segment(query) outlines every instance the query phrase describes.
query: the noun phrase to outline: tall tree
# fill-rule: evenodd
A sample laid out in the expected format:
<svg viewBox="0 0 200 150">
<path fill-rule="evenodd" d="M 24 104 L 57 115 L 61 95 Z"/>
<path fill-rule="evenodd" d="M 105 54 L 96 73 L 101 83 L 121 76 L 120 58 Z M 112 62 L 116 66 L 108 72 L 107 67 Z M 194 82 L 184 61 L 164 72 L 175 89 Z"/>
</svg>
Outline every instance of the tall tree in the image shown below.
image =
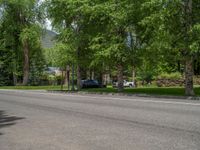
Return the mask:
<svg viewBox="0 0 200 150">
<path fill-rule="evenodd" d="M 19 63 L 17 63 L 23 59 L 23 85 L 27 85 L 28 84 L 30 68 L 30 50 L 39 45 L 40 45 L 40 34 L 39 30 L 40 26 L 38 22 L 40 21 L 39 2 L 38 0 L 2 0 L 0 2 L 2 10 L 1 23 L 4 27 L 4 31 L 5 35 L 4 37 L 7 41 L 8 45 L 6 46 L 10 45 L 10 50 L 11 48 L 14 52 L 13 62 L 13 73 L 16 77 L 16 73 L 17 67 Z M 7 36 L 11 37 L 11 39 L 7 39 Z M 23 54 L 21 50 L 21 48 L 23 50 Z"/>
<path fill-rule="evenodd" d="M 98 5 L 98 0 L 94 1 L 90 0 L 62 0 L 64 1 L 56 0 L 47 0 L 45 3 L 47 7 L 48 16 L 52 21 L 52 23 L 55 29 L 60 33 L 58 39 L 60 41 L 64 44 L 69 45 L 73 51 L 74 56 L 77 70 L 77 89 L 79 90 L 81 89 L 82 71 L 82 67 L 87 68 L 89 60 L 90 60 L 91 54 L 89 47 L 89 42 L 91 37 L 97 28 L 97 26 L 98 22 L 94 22 L 95 17 L 96 16 L 92 13 L 95 12 L 95 5 Z"/>
<path fill-rule="evenodd" d="M 135 55 L 138 48 L 139 42 L 134 42 L 132 40 L 132 35 L 135 34 L 135 36 L 137 31 L 136 29 L 140 17 L 140 13 L 138 13 L 139 9 L 138 9 L 141 4 L 136 1 L 124 0 L 126 1 L 110 0 L 106 0 L 101 4 L 105 8 L 101 10 L 105 12 L 105 15 L 101 18 L 109 18 L 105 20 L 104 25 L 106 29 L 102 31 L 94 38 L 93 37 L 92 48 L 97 48 L 97 55 L 99 55 L 99 57 L 102 57 L 110 63 L 112 67 L 114 66 L 118 73 L 117 72 L 118 84 L 118 91 L 122 91 L 123 89 L 123 83 L 124 71 L 125 67 L 129 64 L 132 64 L 136 62 L 135 58 L 137 57 Z M 97 61 L 102 59 L 99 59 L 97 56 Z M 139 41 L 139 38 L 136 39 Z M 139 33 L 138 36 L 139 37 Z"/>
<path fill-rule="evenodd" d="M 141 23 L 146 27 L 145 33 L 146 36 L 150 36 L 152 38 L 148 42 L 148 47 L 152 49 L 156 49 L 160 51 L 166 50 L 169 55 L 172 51 L 176 51 L 176 55 L 180 55 L 182 59 L 185 63 L 185 95 L 194 95 L 193 86 L 193 57 L 200 47 L 199 46 L 200 37 L 199 34 L 199 25 L 200 21 L 199 14 L 199 6 L 200 2 L 197 0 L 180 0 L 170 1 L 166 0 L 162 1 L 158 0 L 151 0 L 143 4 L 143 11 L 150 13 L 144 19 Z"/>
</svg>

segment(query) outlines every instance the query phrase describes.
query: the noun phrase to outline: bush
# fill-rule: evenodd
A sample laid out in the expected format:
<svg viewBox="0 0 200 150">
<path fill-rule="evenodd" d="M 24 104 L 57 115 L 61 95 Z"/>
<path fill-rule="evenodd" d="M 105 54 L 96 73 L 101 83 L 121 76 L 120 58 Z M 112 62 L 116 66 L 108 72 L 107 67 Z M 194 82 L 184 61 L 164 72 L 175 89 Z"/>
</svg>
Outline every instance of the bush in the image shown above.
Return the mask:
<svg viewBox="0 0 200 150">
<path fill-rule="evenodd" d="M 141 82 L 139 81 L 143 82 L 140 84 L 144 85 L 146 81 L 146 84 L 150 84 L 154 79 L 154 73 L 150 71 L 145 71 L 147 72 L 140 72 L 140 74 L 136 77 L 136 81 L 137 81 Z"/>
<path fill-rule="evenodd" d="M 169 73 L 171 74 L 167 73 L 163 73 L 158 76 L 157 79 L 168 79 L 171 80 L 169 79 L 175 80 L 179 80 L 183 78 L 184 77 L 180 74 L 182 73 L 176 72 L 174 73 Z"/>
<path fill-rule="evenodd" d="M 183 86 L 184 84 L 184 80 L 183 76 L 178 72 L 174 72 L 176 73 L 167 74 L 169 73 L 163 73 L 157 77 L 156 82 L 157 86 L 160 87 L 168 87 L 179 86 Z"/>
<path fill-rule="evenodd" d="M 194 85 L 200 85 L 200 76 L 194 76 Z"/>
</svg>

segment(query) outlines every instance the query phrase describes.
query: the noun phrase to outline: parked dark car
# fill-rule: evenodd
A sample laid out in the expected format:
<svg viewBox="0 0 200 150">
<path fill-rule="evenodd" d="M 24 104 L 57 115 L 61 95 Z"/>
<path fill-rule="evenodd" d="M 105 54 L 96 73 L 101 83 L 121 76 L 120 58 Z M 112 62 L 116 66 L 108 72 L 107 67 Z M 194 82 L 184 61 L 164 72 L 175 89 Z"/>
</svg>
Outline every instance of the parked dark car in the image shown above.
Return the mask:
<svg viewBox="0 0 200 150">
<path fill-rule="evenodd" d="M 82 88 L 99 88 L 100 86 L 100 85 L 97 80 L 83 80 L 82 83 Z"/>
</svg>

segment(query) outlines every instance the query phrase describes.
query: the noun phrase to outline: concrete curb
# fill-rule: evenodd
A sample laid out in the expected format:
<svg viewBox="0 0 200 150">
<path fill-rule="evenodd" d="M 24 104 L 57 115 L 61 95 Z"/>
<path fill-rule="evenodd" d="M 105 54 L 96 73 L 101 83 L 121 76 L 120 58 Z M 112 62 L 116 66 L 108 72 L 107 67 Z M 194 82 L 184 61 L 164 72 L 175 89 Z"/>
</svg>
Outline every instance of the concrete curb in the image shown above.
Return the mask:
<svg viewBox="0 0 200 150">
<path fill-rule="evenodd" d="M 200 97 L 192 96 L 178 96 L 162 95 L 156 95 L 140 94 L 135 94 L 119 93 L 115 93 L 99 92 L 94 92 L 78 91 L 61 91 L 49 90 L 46 92 L 57 93 L 72 94 L 73 94 L 90 95 L 88 94 L 93 95 L 100 95 L 115 96 L 121 96 L 136 97 L 154 98 L 158 98 L 171 99 L 177 99 L 192 100 L 200 100 Z"/>
</svg>

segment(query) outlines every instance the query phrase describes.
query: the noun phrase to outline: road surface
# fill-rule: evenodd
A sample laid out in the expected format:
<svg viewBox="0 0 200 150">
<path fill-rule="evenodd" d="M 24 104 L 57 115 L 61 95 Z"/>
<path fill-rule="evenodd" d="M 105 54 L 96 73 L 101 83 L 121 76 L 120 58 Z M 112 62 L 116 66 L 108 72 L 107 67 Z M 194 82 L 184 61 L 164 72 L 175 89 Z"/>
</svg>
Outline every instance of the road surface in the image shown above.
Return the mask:
<svg viewBox="0 0 200 150">
<path fill-rule="evenodd" d="M 200 150 L 200 101 L 193 101 L 170 99 L 161 99 L 132 97 L 124 97 L 89 95 L 57 94 L 44 92 L 4 90 L 0 90 L 0 150 Z"/>
</svg>

